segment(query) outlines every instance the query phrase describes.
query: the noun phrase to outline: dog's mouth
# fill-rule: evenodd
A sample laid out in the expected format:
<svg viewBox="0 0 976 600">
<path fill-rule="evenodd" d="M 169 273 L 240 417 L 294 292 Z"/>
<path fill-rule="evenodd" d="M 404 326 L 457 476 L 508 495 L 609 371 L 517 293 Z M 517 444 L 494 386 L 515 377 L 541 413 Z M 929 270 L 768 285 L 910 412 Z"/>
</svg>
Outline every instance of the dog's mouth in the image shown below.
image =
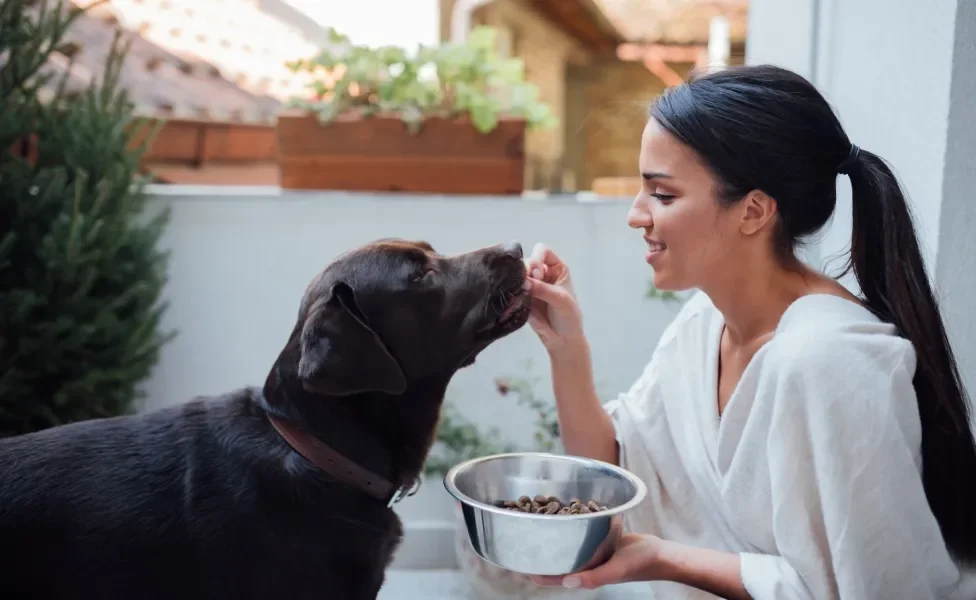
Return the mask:
<svg viewBox="0 0 976 600">
<path fill-rule="evenodd" d="M 480 337 L 488 337 L 497 338 L 513 332 L 525 324 L 529 316 L 531 306 L 529 294 L 522 289 L 522 280 L 520 279 L 517 284 L 503 289 L 495 294 L 491 299 L 488 307 L 489 313 L 496 315 L 479 331 Z"/>
</svg>

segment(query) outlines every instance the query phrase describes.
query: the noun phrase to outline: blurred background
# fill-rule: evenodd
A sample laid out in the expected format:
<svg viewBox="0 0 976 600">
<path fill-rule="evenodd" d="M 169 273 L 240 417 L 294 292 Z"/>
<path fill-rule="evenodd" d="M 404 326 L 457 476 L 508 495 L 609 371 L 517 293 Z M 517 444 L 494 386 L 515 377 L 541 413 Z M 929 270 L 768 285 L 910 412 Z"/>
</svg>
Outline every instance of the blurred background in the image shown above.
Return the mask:
<svg viewBox="0 0 976 600">
<path fill-rule="evenodd" d="M 379 237 L 424 239 L 446 254 L 517 238 L 528 251 L 538 241 L 553 247 L 573 269 L 603 400 L 628 389 L 684 297 L 653 289 L 640 236 L 626 228 L 625 213 L 640 184 L 636 164 L 648 102 L 696 70 L 772 62 L 812 79 L 834 105 L 854 142 L 888 159 L 910 194 L 932 279 L 942 300 L 965 380 L 976 386 L 976 323 L 968 300 L 976 295 L 976 244 L 967 234 L 976 224 L 976 3 L 964 0 L 472 0 L 65 0 L 0 0 L 0 204 L 0 436 L 72 421 L 160 407 L 261 382 L 293 325 L 300 297 L 310 278 L 339 253 Z M 553 597 L 477 563 L 457 541 L 454 509 L 439 478 L 457 460 L 506 448 L 559 449 L 544 351 L 528 327 L 489 348 L 476 364 L 458 374 L 450 388 L 442 426 L 421 492 L 397 506 L 408 530 L 385 597 L 419 597 Z M 838 213 L 826 231 L 804 249 L 804 259 L 831 272 L 842 269 L 850 239 L 849 188 L 840 178 Z M 442 574 L 441 579 L 397 579 L 407 573 Z"/>
</svg>

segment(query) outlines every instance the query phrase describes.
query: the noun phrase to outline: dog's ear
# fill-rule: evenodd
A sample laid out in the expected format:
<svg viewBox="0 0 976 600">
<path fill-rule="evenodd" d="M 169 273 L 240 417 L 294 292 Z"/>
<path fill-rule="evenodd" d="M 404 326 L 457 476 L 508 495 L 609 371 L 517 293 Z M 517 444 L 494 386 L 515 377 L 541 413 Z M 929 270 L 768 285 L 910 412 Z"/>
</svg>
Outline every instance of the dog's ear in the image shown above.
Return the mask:
<svg viewBox="0 0 976 600">
<path fill-rule="evenodd" d="M 338 396 L 373 391 L 399 395 L 406 390 L 406 378 L 401 368 L 377 334 L 366 323 L 355 301 L 353 290 L 346 283 L 340 282 L 333 286 L 328 296 L 313 304 L 307 315 L 301 332 L 300 343 L 301 354 L 298 366 L 298 376 L 306 390 L 321 394 Z"/>
</svg>

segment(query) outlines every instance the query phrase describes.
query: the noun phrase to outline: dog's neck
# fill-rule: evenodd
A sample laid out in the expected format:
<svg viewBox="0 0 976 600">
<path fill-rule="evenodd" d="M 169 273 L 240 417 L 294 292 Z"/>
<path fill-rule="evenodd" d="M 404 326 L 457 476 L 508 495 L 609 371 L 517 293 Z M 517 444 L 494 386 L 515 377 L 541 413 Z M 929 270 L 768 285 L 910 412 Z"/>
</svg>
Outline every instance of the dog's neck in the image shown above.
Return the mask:
<svg viewBox="0 0 976 600">
<path fill-rule="evenodd" d="M 412 383 L 403 397 L 372 393 L 340 397 L 323 396 L 305 390 L 297 379 L 279 371 L 270 377 L 264 391 L 264 406 L 272 415 L 291 421 L 346 458 L 396 485 L 408 485 L 419 476 L 433 441 L 447 384 L 446 380 L 428 380 Z"/>
</svg>

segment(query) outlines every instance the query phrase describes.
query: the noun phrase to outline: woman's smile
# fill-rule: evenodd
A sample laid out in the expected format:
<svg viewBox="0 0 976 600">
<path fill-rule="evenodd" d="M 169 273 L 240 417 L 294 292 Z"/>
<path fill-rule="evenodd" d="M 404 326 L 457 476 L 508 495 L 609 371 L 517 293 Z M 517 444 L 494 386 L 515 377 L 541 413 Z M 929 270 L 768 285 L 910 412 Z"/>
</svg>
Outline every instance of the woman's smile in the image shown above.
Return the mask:
<svg viewBox="0 0 976 600">
<path fill-rule="evenodd" d="M 647 245 L 647 251 L 644 259 L 650 264 L 653 264 L 662 254 L 667 249 L 667 245 L 663 243 L 644 236 L 644 239 Z"/>
</svg>

